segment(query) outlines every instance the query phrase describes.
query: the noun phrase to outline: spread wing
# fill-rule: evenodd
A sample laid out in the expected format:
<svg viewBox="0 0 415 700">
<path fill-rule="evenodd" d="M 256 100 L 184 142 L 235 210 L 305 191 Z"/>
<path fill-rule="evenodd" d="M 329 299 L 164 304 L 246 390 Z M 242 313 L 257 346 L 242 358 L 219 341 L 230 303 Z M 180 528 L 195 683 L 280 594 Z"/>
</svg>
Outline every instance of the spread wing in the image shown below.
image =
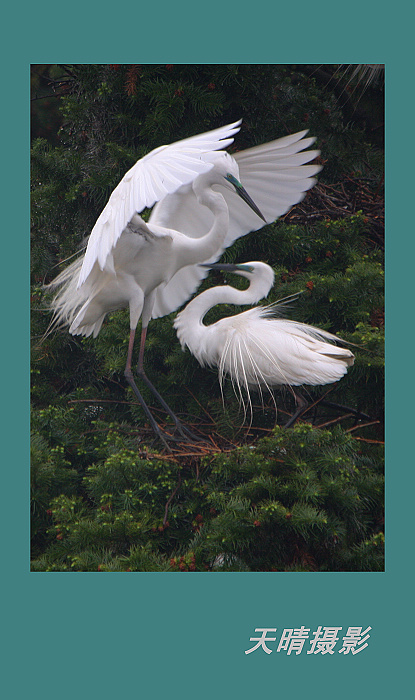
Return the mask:
<svg viewBox="0 0 415 700">
<path fill-rule="evenodd" d="M 284 214 L 295 204 L 299 202 L 316 181 L 314 177 L 322 168 L 316 164 L 306 165 L 320 154 L 318 150 L 305 150 L 314 143 L 315 139 L 311 137 L 305 138 L 307 131 L 303 131 L 233 154 L 239 168 L 240 180 L 263 214 L 268 224 Z M 150 222 L 175 229 L 193 238 L 197 238 L 206 234 L 213 224 L 213 215 L 207 208 L 199 204 L 191 187 L 182 187 L 173 194 L 167 196 L 156 205 L 150 218 Z M 208 273 L 207 269 L 192 265 L 179 270 L 165 286 L 157 290 L 156 300 L 153 312 L 153 319 L 174 311 L 191 296 Z M 230 221 L 229 229 L 222 248 L 211 260 L 202 262 L 213 262 L 218 259 L 225 248 L 231 245 L 234 240 L 266 225 L 232 190 L 217 185 L 217 189 L 222 193 L 228 204 Z"/>
<path fill-rule="evenodd" d="M 212 164 L 203 159 L 203 153 L 225 148 L 233 142 L 232 136 L 240 129 L 241 119 L 238 122 L 155 149 L 138 161 L 125 175 L 112 193 L 107 204 L 92 229 L 79 278 L 78 286 L 83 284 L 97 261 L 102 270 L 104 269 L 109 255 L 126 226 L 136 212 L 140 212 L 147 207 L 152 207 L 156 202 L 192 181 L 200 174 L 212 169 Z"/>
</svg>

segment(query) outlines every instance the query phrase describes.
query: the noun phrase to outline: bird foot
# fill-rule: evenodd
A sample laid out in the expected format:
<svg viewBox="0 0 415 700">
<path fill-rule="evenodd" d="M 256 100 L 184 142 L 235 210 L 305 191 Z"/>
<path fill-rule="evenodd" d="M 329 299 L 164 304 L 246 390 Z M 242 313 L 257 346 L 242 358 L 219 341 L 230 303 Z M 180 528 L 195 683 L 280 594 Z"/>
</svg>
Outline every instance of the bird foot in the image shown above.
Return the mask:
<svg viewBox="0 0 415 700">
<path fill-rule="evenodd" d="M 172 443 L 175 445 L 186 443 L 188 445 L 195 444 L 200 445 L 207 442 L 202 438 L 200 438 L 193 433 L 184 425 L 180 421 L 173 427 L 172 425 L 172 433 L 169 433 L 164 430 L 157 424 L 151 426 L 155 434 L 155 438 L 161 442 L 169 453 L 173 452 L 170 445 Z"/>
<path fill-rule="evenodd" d="M 203 443 L 204 439 L 197 436 L 189 429 L 183 424 L 179 421 L 176 425 L 176 428 L 178 432 L 186 442 Z"/>
</svg>

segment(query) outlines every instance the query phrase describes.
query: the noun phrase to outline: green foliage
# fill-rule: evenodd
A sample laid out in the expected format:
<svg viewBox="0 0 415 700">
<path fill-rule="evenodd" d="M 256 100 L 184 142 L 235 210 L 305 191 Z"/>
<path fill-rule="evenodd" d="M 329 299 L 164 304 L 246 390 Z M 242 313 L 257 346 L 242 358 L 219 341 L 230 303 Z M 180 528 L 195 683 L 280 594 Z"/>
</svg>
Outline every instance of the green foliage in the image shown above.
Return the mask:
<svg viewBox="0 0 415 700">
<path fill-rule="evenodd" d="M 166 459 L 144 459 L 134 450 L 125 450 L 122 436 L 112 429 L 98 449 L 98 461 L 85 470 L 83 497 L 61 495 L 52 499 L 48 549 L 34 561 L 34 570 L 159 571 L 226 571 L 230 570 L 263 571 L 307 571 L 382 570 L 382 522 L 380 517 L 383 495 L 382 456 L 371 454 L 341 429 L 317 430 L 305 424 L 288 431 L 276 428 L 274 435 L 228 453 L 205 459 L 199 471 Z"/>
<path fill-rule="evenodd" d="M 32 571 L 380 571 L 383 566 L 382 502 L 383 320 L 383 249 L 381 236 L 383 148 L 369 125 L 382 114 L 377 92 L 363 118 L 355 118 L 349 104 L 339 101 L 335 81 L 329 84 L 315 67 L 268 65 L 89 65 L 48 67 L 49 80 L 66 75 L 60 101 L 60 126 L 49 140 L 42 100 L 35 102 L 32 167 Z M 48 333 L 49 316 L 43 283 L 51 280 L 68 258 L 81 249 L 111 191 L 134 162 L 155 147 L 241 118 L 245 120 L 234 147 L 241 149 L 307 128 L 316 137 L 323 167 L 317 188 L 280 221 L 236 241 L 223 255 L 224 262 L 264 260 L 274 267 L 276 280 L 267 302 L 299 294 L 282 308 L 285 315 L 338 334 L 351 344 L 356 363 L 338 385 L 311 388 L 307 398 L 315 400 L 328 393 L 330 401 L 362 411 L 370 418 L 360 418 L 319 405 L 304 417 L 321 429 L 303 422 L 288 432 L 279 428 L 294 408 L 289 390 L 270 397 L 257 398 L 250 426 L 228 382 L 221 396 L 216 371 L 200 367 L 194 358 L 180 349 L 172 324 L 175 314 L 151 322 L 146 347 L 146 372 L 182 419 L 218 446 L 209 456 L 162 455 L 123 374 L 129 334 L 128 314 L 122 310 L 108 316 L 97 339 L 71 337 L 65 328 Z M 241 310 L 223 304 L 208 312 L 207 323 Z M 162 424 L 166 418 L 144 386 L 139 388 Z M 223 283 L 223 276 L 212 272 L 199 289 Z M 247 282 L 229 275 L 227 282 L 242 288 Z"/>
<path fill-rule="evenodd" d="M 371 464 L 366 455 L 360 453 L 353 440 L 338 428 L 331 431 L 317 431 L 303 424 L 290 432 L 277 429 L 274 438 L 263 439 L 256 446 L 241 448 L 232 459 L 218 458 L 215 471 L 220 479 L 220 490 L 214 490 L 210 497 L 220 514 L 204 529 L 197 545 L 212 558 L 225 555 L 228 562 L 235 556 L 251 570 L 289 570 L 299 565 L 305 570 L 360 570 L 361 560 L 352 556 L 351 550 L 379 533 L 378 509 L 382 502 L 383 480 L 378 465 Z M 382 567 L 382 554 L 375 562 L 374 557 L 366 565 L 367 569 Z M 232 522 L 237 525 L 232 531 Z"/>
</svg>

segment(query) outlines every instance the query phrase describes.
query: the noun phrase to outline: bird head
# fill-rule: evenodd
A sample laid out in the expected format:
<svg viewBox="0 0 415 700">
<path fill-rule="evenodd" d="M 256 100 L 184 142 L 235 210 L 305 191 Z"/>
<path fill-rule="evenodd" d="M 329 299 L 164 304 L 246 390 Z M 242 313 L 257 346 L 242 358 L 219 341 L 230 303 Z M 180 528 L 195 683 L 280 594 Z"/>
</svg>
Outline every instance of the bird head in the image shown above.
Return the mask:
<svg viewBox="0 0 415 700">
<path fill-rule="evenodd" d="M 233 186 L 234 190 L 262 220 L 267 223 L 265 218 L 255 203 L 245 189 L 239 180 L 230 173 L 225 174 L 225 180 Z"/>
<path fill-rule="evenodd" d="M 247 192 L 240 181 L 239 168 L 234 158 L 226 152 L 222 151 L 216 151 L 204 155 L 204 159 L 208 160 L 215 165 L 208 175 L 213 179 L 213 184 L 220 184 L 233 191 L 266 223 L 267 223 L 265 218 L 258 207 Z"/>
<path fill-rule="evenodd" d="M 200 266 L 215 270 L 234 273 L 244 277 L 248 279 L 250 283 L 250 288 L 257 288 L 258 296 L 257 298 L 260 299 L 267 295 L 269 291 L 273 286 L 275 277 L 273 269 L 267 264 L 259 261 L 238 264 L 214 263 L 200 264 Z"/>
</svg>

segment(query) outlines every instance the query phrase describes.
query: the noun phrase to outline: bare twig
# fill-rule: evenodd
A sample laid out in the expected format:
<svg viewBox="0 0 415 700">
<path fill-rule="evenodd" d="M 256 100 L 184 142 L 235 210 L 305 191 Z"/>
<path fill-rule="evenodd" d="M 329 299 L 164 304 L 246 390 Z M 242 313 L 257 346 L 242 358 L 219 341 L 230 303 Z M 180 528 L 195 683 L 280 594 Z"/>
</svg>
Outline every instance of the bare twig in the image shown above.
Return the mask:
<svg viewBox="0 0 415 700">
<path fill-rule="evenodd" d="M 374 420 L 372 421 L 367 423 L 359 424 L 353 427 L 346 430 L 347 431 L 344 431 L 349 433 L 364 427 L 367 427 L 373 425 L 380 424 L 380 421 L 378 420 Z"/>
<path fill-rule="evenodd" d="M 352 436 L 354 440 L 358 440 L 364 442 L 374 444 L 384 445 L 386 443 L 383 441 L 377 440 L 364 438 L 359 436 Z"/>
<path fill-rule="evenodd" d="M 167 521 L 168 510 L 169 506 L 175 495 L 179 489 L 181 484 L 181 474 L 179 474 L 179 478 L 178 483 L 176 488 L 171 495 L 168 500 L 165 507 L 165 512 L 163 522 L 163 526 L 165 526 Z"/>
</svg>

